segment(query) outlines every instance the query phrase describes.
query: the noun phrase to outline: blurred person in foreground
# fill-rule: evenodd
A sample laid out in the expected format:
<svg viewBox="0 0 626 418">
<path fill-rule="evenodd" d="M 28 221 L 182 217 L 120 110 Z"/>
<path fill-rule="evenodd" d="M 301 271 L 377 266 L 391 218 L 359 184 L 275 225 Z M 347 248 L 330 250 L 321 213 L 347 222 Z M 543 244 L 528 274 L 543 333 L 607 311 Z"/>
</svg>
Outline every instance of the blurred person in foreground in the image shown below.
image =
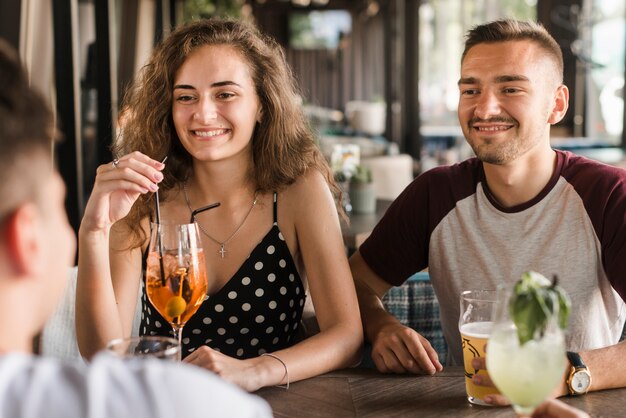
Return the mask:
<svg viewBox="0 0 626 418">
<path fill-rule="evenodd" d="M 74 234 L 68 222 L 64 207 L 65 189 L 62 179 L 53 165 L 52 146 L 54 133 L 52 115 L 41 97 L 28 87 L 26 77 L 13 50 L 0 38 L 0 317 L 0 417 L 27 417 L 173 417 L 177 416 L 196 417 L 218 416 L 269 417 L 272 413 L 264 401 L 245 392 L 196 367 L 159 360 L 138 360 L 122 361 L 109 354 L 99 354 L 90 365 L 64 363 L 56 359 L 39 357 L 33 354 L 32 343 L 60 301 L 68 276 L 68 267 L 73 263 L 76 246 Z"/>
<path fill-rule="evenodd" d="M 458 113 L 461 128 L 476 157 L 451 166 L 435 168 L 420 175 L 393 203 L 370 236 L 350 260 L 356 284 L 366 339 L 372 343 L 372 359 L 382 372 L 435 374 L 443 368 L 435 350 L 423 336 L 404 326 L 384 309 L 381 299 L 390 287 L 400 285 L 414 273 L 427 268 L 439 303 L 443 332 L 449 348 L 447 364 L 463 365 L 461 341 L 458 325 L 460 292 L 469 289 L 496 289 L 499 284 L 513 284 L 525 271 L 534 270 L 549 276 L 558 275 L 559 283 L 571 297 L 572 307 L 566 345 L 570 362 L 555 395 L 582 395 L 588 391 L 626 386 L 626 342 L 619 342 L 626 318 L 626 171 L 567 152 L 553 149 L 550 143 L 550 127 L 562 120 L 568 108 L 569 91 L 563 83 L 563 64 L 561 48 L 543 27 L 537 23 L 502 20 L 474 27 L 468 34 L 461 60 Z M 483 400 L 492 404 L 504 404 L 508 401 L 501 395 L 489 395 Z M 476 385 L 492 386 L 489 377 L 473 376 Z M 484 358 L 475 358 L 474 369 L 485 369 Z"/>
</svg>

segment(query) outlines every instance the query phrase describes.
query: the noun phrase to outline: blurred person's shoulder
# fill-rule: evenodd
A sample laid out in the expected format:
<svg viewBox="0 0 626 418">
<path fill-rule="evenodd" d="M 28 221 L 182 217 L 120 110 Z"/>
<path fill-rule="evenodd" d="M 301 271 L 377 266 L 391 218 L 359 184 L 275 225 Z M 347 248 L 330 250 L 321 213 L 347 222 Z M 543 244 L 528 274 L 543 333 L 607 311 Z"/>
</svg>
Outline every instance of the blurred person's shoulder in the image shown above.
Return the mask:
<svg viewBox="0 0 626 418">
<path fill-rule="evenodd" d="M 149 413 L 151 417 L 171 418 L 172 416 L 199 417 L 209 416 L 214 417 L 272 417 L 271 410 L 265 401 L 259 397 L 248 393 L 236 386 L 228 383 L 212 373 L 192 365 L 155 359 L 122 361 L 108 354 L 99 354 L 93 360 L 89 373 L 90 385 L 98 386 L 100 373 L 108 374 L 108 380 L 118 393 L 112 398 L 127 397 L 134 406 L 138 403 L 148 406 L 144 411 L 136 411 L 140 414 Z M 127 416 L 135 418 L 138 414 L 130 414 Z M 134 391 L 138 392 L 134 395 L 129 396 Z M 118 416 L 113 413 L 107 416 Z"/>
<path fill-rule="evenodd" d="M 69 418 L 74 417 L 107 416 L 136 418 L 144 416 L 169 418 L 173 416 L 250 417 L 272 417 L 270 407 L 259 397 L 252 395 L 208 372 L 194 366 L 160 360 L 135 361 L 122 361 L 108 354 L 98 354 L 90 364 L 79 364 L 60 361 L 56 359 L 22 354 L 7 354 L 0 357 L 0 416 L 18 418 L 24 416 L 59 417 Z"/>
</svg>

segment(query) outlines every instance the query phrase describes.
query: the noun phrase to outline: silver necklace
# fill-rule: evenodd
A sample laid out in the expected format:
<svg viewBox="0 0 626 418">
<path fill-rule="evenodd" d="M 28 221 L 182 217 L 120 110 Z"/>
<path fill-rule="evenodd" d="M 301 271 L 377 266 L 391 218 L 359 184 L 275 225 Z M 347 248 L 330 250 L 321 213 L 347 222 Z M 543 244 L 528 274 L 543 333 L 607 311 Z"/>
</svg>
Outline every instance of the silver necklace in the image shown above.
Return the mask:
<svg viewBox="0 0 626 418">
<path fill-rule="evenodd" d="M 196 222 L 203 233 L 207 237 L 212 241 L 220 246 L 219 253 L 222 259 L 225 258 L 226 251 L 225 246 L 237 233 L 242 227 L 246 221 L 255 206 L 257 202 L 257 198 L 258 192 L 255 192 L 254 198 L 251 206 L 241 223 L 237 227 L 234 231 L 225 241 L 221 242 L 211 236 L 200 223 L 196 219 Z M 186 180 L 183 184 L 183 191 L 185 200 L 189 210 L 193 215 L 193 211 L 188 197 L 187 188 L 187 183 Z"/>
</svg>

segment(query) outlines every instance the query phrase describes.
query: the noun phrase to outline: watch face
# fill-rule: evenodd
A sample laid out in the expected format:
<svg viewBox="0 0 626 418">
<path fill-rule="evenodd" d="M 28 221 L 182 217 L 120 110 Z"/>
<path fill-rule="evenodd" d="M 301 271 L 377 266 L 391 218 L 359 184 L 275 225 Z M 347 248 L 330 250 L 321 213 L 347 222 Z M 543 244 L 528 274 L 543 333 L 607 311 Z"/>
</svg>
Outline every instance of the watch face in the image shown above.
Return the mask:
<svg viewBox="0 0 626 418">
<path fill-rule="evenodd" d="M 587 372 L 575 372 L 572 378 L 571 385 L 574 391 L 578 393 L 585 393 L 588 389 L 590 385 L 590 376 Z"/>
</svg>

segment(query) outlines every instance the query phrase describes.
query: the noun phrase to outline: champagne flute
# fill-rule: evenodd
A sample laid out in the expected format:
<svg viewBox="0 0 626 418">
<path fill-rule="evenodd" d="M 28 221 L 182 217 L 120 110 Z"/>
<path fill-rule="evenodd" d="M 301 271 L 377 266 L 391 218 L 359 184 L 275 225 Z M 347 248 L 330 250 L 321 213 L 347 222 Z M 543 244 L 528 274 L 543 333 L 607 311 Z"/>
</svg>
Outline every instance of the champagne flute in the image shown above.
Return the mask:
<svg viewBox="0 0 626 418">
<path fill-rule="evenodd" d="M 166 222 L 164 223 L 152 223 L 146 274 L 146 293 L 151 303 L 157 310 L 172 326 L 174 336 L 182 348 L 182 331 L 185 324 L 198 309 L 204 300 L 207 292 L 208 284 L 204 254 L 196 222 L 180 224 Z"/>
<path fill-rule="evenodd" d="M 516 326 L 511 317 L 510 306 L 513 295 L 512 288 L 499 288 L 497 299 L 494 309 L 496 321 L 488 342 L 487 369 L 492 380 L 501 393 L 508 397 L 516 413 L 530 416 L 533 412 L 550 394 L 562 380 L 566 365 L 564 337 L 563 332 L 558 323 L 558 303 L 552 311 L 545 311 L 548 319 L 545 328 L 535 332 L 532 339 L 521 343 Z"/>
</svg>

